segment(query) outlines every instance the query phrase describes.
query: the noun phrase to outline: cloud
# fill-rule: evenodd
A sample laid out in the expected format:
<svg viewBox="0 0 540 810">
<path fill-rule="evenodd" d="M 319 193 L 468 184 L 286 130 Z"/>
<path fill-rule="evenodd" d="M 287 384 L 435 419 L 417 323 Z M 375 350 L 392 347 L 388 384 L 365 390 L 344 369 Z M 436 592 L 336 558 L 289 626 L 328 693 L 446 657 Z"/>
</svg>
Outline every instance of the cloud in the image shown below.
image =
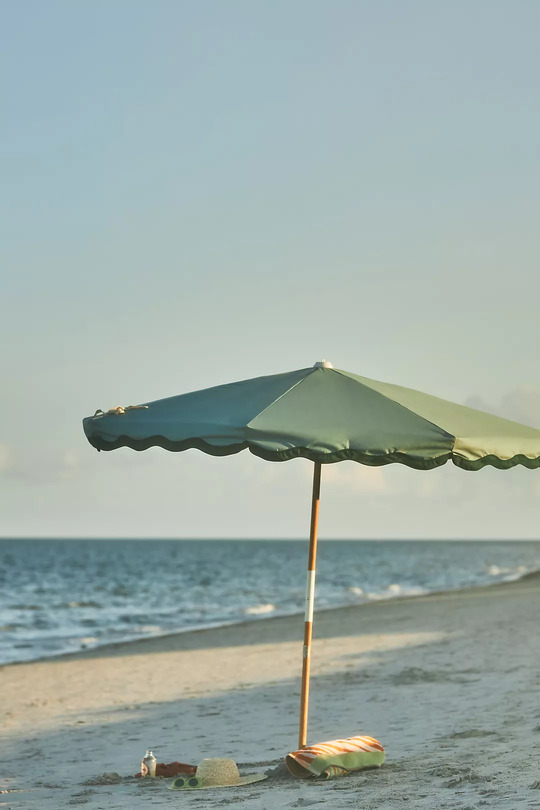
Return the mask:
<svg viewBox="0 0 540 810">
<path fill-rule="evenodd" d="M 74 478 L 79 472 L 80 464 L 78 456 L 72 451 L 68 450 L 63 455 L 61 461 L 61 467 L 58 474 L 62 480 L 68 480 Z"/>
<path fill-rule="evenodd" d="M 389 488 L 386 473 L 384 467 L 372 467 L 352 462 L 337 462 L 339 463 L 324 466 L 324 481 L 337 486 L 351 490 L 375 493 L 387 492 Z"/>
<path fill-rule="evenodd" d="M 15 474 L 17 469 L 16 465 L 15 454 L 12 448 L 5 444 L 0 443 L 0 475 L 10 476 Z"/>
<path fill-rule="evenodd" d="M 540 429 L 540 386 L 523 384 L 503 395 L 499 403 L 489 403 L 477 396 L 470 396 L 464 404 L 468 407 L 475 408 L 518 422 Z"/>
<path fill-rule="evenodd" d="M 12 478 L 26 485 L 38 486 L 49 485 L 60 480 L 70 480 L 79 475 L 81 468 L 79 457 L 74 451 L 68 450 L 62 453 L 46 451 L 21 451 L 16 454 L 13 448 L 5 444 L 0 443 L 0 476 Z"/>
<path fill-rule="evenodd" d="M 531 426 L 540 429 L 540 386 L 522 385 L 503 397 L 502 402 L 501 413 L 507 417 Z"/>
</svg>

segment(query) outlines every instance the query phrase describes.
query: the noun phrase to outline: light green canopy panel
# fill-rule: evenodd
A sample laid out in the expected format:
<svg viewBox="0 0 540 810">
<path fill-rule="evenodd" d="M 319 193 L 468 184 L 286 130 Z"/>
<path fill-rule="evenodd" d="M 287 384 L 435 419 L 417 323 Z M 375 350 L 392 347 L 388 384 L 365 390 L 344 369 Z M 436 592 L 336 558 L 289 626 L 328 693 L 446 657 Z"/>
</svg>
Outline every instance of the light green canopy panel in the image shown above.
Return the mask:
<svg viewBox="0 0 540 810">
<path fill-rule="evenodd" d="M 461 468 L 475 470 L 487 465 L 506 469 L 519 464 L 532 468 L 540 467 L 540 431 L 526 426 L 403 387 L 375 381 L 333 368 L 330 364 L 317 363 L 314 367 L 232 383 L 147 403 L 142 407 L 97 414 L 83 420 L 85 433 L 91 444 L 99 450 L 112 450 L 125 445 L 139 451 L 157 445 L 173 452 L 196 448 L 213 455 L 229 455 L 247 448 L 254 454 L 270 461 L 281 461 L 303 456 L 315 462 L 330 463 L 350 459 L 373 467 L 395 462 L 419 469 L 427 469 L 442 465 L 450 459 Z"/>
</svg>

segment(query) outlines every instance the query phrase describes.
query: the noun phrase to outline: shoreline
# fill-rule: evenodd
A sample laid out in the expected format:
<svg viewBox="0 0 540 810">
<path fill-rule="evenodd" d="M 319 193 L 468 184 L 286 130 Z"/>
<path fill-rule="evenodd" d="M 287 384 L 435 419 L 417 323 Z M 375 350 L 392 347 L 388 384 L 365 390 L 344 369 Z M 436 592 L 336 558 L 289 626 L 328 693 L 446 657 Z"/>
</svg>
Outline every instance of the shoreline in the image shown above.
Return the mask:
<svg viewBox="0 0 540 810">
<path fill-rule="evenodd" d="M 194 634 L 217 631 L 228 628 L 242 628 L 285 619 L 292 619 L 305 616 L 303 608 L 295 611 L 247 619 L 187 628 L 158 634 L 105 643 L 82 649 L 58 653 L 20 661 L 0 662 L 0 669 L 7 667 L 14 667 L 43 662 L 50 662 L 83 658 L 99 657 L 100 653 L 116 652 L 132 645 L 140 645 Z M 540 580 L 540 568 L 524 573 L 513 579 L 451 588 L 440 590 L 426 591 L 422 593 L 391 596 L 353 603 L 337 605 L 320 609 L 315 608 L 315 620 L 319 616 L 337 611 L 362 609 L 371 605 L 382 605 L 418 599 L 444 596 L 448 594 L 459 594 L 488 589 L 513 586 L 523 581 Z"/>
</svg>

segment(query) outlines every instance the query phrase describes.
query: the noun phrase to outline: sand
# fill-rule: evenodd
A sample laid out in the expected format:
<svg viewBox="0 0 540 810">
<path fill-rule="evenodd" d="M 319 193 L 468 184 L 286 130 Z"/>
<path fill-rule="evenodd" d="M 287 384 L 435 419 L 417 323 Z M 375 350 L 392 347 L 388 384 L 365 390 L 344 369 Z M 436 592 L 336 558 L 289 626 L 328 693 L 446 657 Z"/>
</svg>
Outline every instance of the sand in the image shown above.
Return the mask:
<svg viewBox="0 0 540 810">
<path fill-rule="evenodd" d="M 540 614 L 540 577 L 534 575 L 515 583 L 319 612 L 315 617 L 308 741 L 316 742 L 359 734 L 373 735 L 386 747 L 387 759 L 383 767 L 324 783 L 299 781 L 283 773 L 283 756 L 297 747 L 299 695 L 303 617 L 274 618 L 234 626 L 130 643 L 34 663 L 5 666 L 0 670 L 1 750 L 0 809 L 56 810 L 82 804 L 89 810 L 122 810 L 153 807 L 213 808 L 235 803 L 249 810 L 326 806 L 330 808 L 540 808 L 540 653 L 538 621 Z M 270 772 L 266 781 L 240 787 L 190 792 L 170 791 L 168 780 L 133 780 L 147 747 L 152 747 L 159 761 L 176 760 L 196 764 L 204 757 L 230 757 L 238 762 L 241 772 Z"/>
</svg>

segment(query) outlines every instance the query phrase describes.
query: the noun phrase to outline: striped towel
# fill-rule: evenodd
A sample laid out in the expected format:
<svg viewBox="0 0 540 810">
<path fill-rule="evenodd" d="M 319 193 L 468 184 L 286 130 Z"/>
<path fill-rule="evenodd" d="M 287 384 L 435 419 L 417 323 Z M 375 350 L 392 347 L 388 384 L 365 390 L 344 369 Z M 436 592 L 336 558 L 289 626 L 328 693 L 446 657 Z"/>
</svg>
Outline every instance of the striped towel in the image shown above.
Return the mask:
<svg viewBox="0 0 540 810">
<path fill-rule="evenodd" d="M 385 750 L 376 739 L 368 736 L 356 736 L 316 744 L 291 753 L 286 756 L 285 761 L 288 770 L 295 776 L 306 779 L 315 777 L 327 779 L 345 775 L 350 771 L 365 768 L 380 767 L 385 760 Z"/>
<path fill-rule="evenodd" d="M 326 780 L 332 779 L 348 775 L 349 771 L 336 765 L 331 765 L 324 769 L 318 778 L 323 778 Z"/>
</svg>

